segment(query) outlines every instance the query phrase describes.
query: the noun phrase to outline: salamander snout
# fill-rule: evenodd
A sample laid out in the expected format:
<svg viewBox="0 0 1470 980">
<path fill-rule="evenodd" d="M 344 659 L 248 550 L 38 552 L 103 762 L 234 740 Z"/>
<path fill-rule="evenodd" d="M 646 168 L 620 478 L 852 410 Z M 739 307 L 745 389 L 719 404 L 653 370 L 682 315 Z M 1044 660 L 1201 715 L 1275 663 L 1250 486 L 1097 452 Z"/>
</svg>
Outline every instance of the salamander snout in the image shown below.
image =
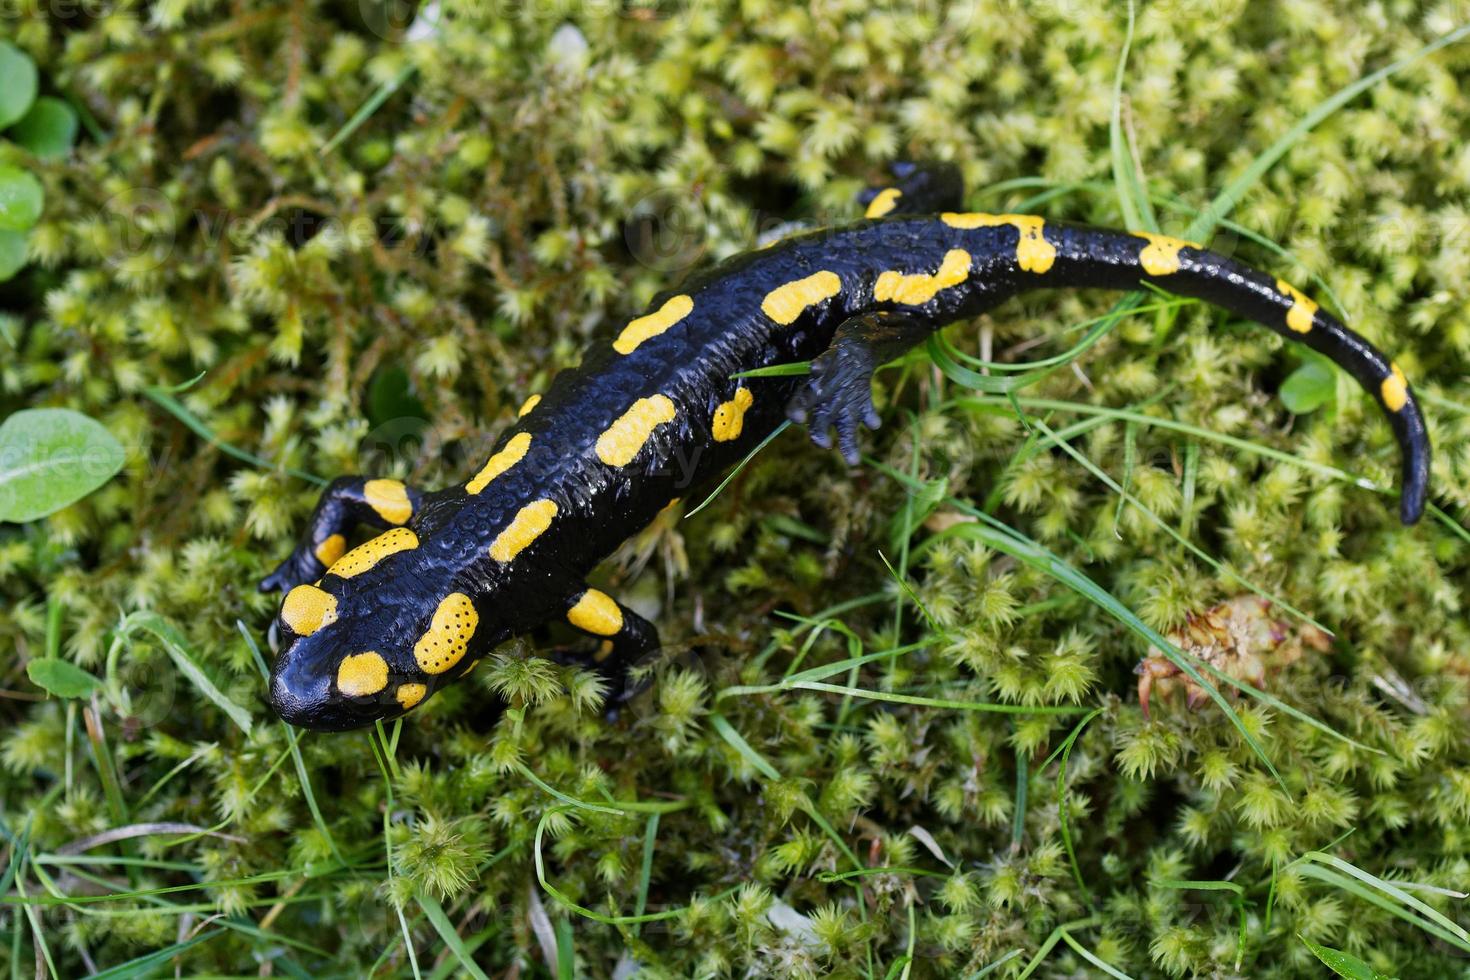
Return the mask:
<svg viewBox="0 0 1470 980">
<path fill-rule="evenodd" d="M 404 708 L 395 697 L 395 687 L 389 683 L 389 669 L 383 657 L 374 651 L 346 655 L 334 637 L 322 636 L 289 637 L 271 671 L 268 699 L 272 707 L 283 720 L 297 726 L 322 731 L 341 731 L 369 725 L 375 720 L 401 714 Z"/>
</svg>

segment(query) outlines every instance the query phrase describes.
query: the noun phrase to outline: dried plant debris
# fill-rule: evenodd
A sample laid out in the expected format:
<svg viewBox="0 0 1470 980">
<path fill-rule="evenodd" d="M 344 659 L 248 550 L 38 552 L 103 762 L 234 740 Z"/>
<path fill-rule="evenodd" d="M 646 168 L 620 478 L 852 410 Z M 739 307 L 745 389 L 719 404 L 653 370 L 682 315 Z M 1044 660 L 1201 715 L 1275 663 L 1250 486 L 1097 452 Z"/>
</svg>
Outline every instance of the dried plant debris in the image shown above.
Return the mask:
<svg viewBox="0 0 1470 980">
<path fill-rule="evenodd" d="M 1311 623 L 1293 624 L 1289 619 L 1273 613 L 1272 604 L 1258 595 L 1239 596 L 1188 617 L 1185 624 L 1167 633 L 1166 638 L 1180 651 L 1233 678 L 1259 688 L 1267 686 L 1270 677 L 1295 663 L 1310 651 L 1327 654 L 1331 648 L 1331 635 Z M 1146 718 L 1150 713 L 1151 698 L 1157 694 L 1167 698 L 1182 686 L 1187 707 L 1193 711 L 1208 699 L 1203 689 L 1157 647 L 1136 666 L 1138 702 Z"/>
</svg>

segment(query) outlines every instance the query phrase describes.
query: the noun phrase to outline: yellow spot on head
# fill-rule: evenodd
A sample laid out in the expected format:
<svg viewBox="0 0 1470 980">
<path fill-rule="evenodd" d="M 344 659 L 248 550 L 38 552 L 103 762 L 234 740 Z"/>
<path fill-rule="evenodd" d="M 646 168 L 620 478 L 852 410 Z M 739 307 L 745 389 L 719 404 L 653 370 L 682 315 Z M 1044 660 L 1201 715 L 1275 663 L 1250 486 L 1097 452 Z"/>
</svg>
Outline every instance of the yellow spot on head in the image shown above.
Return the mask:
<svg viewBox="0 0 1470 980">
<path fill-rule="evenodd" d="M 623 625 L 623 616 L 621 610 L 614 599 L 595 589 L 588 589 L 571 608 L 566 616 L 571 625 L 588 633 L 600 636 L 614 636 L 621 630 Z"/>
<path fill-rule="evenodd" d="M 533 394 L 527 398 L 518 410 L 518 418 L 522 418 L 528 414 L 538 405 L 542 398 L 540 394 Z"/>
<path fill-rule="evenodd" d="M 632 353 L 643 342 L 664 332 L 684 319 L 693 310 L 693 302 L 690 296 L 681 294 L 671 297 L 658 310 L 629 322 L 612 345 L 618 353 L 625 355 Z"/>
<path fill-rule="evenodd" d="M 479 494 L 489 483 L 521 460 L 529 449 L 532 436 L 523 432 L 515 434 L 500 451 L 492 455 L 480 472 L 464 487 L 470 495 Z"/>
<path fill-rule="evenodd" d="M 615 646 L 612 640 L 604 640 L 599 643 L 597 652 L 594 657 L 595 661 L 599 663 L 603 662 L 613 653 Z"/>
<path fill-rule="evenodd" d="M 1010 225 L 1016 228 L 1019 234 L 1017 249 L 1017 262 L 1022 270 L 1041 274 L 1050 270 L 1056 258 L 1056 247 L 1045 239 L 1043 232 L 1044 219 L 1038 216 L 1018 214 L 1005 214 L 997 215 L 977 212 L 961 213 L 945 212 L 940 219 L 948 226 L 964 230 L 1003 225 Z"/>
<path fill-rule="evenodd" d="M 394 525 L 401 525 L 412 516 L 412 506 L 403 483 L 395 480 L 377 479 L 367 481 L 364 485 L 364 498 L 383 520 Z"/>
<path fill-rule="evenodd" d="M 1182 248 L 1187 247 L 1199 249 L 1203 246 L 1174 237 L 1144 232 L 1133 232 L 1135 236 L 1145 239 L 1147 243 L 1140 252 L 1139 261 L 1145 273 L 1152 276 L 1162 276 L 1177 273 L 1181 266 L 1179 253 Z"/>
<path fill-rule="evenodd" d="M 548 499 L 540 499 L 521 508 L 508 526 L 500 532 L 490 546 L 489 553 L 492 558 L 501 563 L 509 562 L 547 530 L 558 511 L 557 503 Z"/>
<path fill-rule="evenodd" d="M 308 636 L 337 620 L 337 598 L 314 585 L 298 585 L 286 594 L 280 612 L 281 621 L 297 636 Z"/>
<path fill-rule="evenodd" d="M 346 549 L 346 538 L 340 534 L 332 534 L 319 543 L 314 550 L 314 554 L 324 567 L 329 567 L 341 557 Z"/>
<path fill-rule="evenodd" d="M 599 436 L 595 446 L 598 457 L 607 465 L 621 467 L 632 461 L 647 442 L 656 426 L 675 420 L 676 412 L 673 402 L 662 393 L 650 397 L 640 398 Z"/>
<path fill-rule="evenodd" d="M 739 437 L 743 428 L 743 418 L 746 411 L 753 403 L 753 396 L 748 388 L 742 386 L 738 388 L 731 400 L 722 403 L 716 408 L 712 423 L 712 432 L 714 440 L 718 442 L 731 441 Z"/>
<path fill-rule="evenodd" d="M 427 686 L 421 683 L 405 683 L 398 686 L 395 693 L 396 699 L 404 711 L 410 710 L 423 700 L 427 692 Z"/>
<path fill-rule="evenodd" d="M 896 188 L 886 188 L 878 193 L 869 204 L 864 215 L 869 219 L 879 218 L 886 215 L 893 210 L 897 203 L 898 199 L 902 197 L 902 191 Z"/>
<path fill-rule="evenodd" d="M 1398 365 L 1394 362 L 1391 366 L 1391 374 L 1381 382 L 1380 391 L 1383 403 L 1390 412 L 1399 412 L 1408 401 L 1408 389 L 1406 377 Z"/>
<path fill-rule="evenodd" d="M 874 299 L 878 301 L 890 301 L 908 305 L 922 305 L 932 300 L 939 291 L 962 283 L 968 278 L 972 258 L 969 252 L 957 248 L 947 252 L 937 272 L 933 274 L 922 273 L 906 275 L 891 270 L 881 273 L 874 285 Z"/>
<path fill-rule="evenodd" d="M 1286 316 L 1286 324 L 1292 331 L 1305 334 L 1312 329 L 1314 316 L 1319 307 L 1318 303 L 1307 297 L 1296 288 L 1283 280 L 1278 279 L 1276 283 L 1278 290 L 1291 298 L 1293 303 Z"/>
<path fill-rule="evenodd" d="M 363 653 L 347 656 L 342 660 L 337 673 L 337 685 L 341 693 L 349 697 L 362 697 L 379 693 L 387 686 L 388 666 L 384 659 L 376 652 L 369 651 Z"/>
<path fill-rule="evenodd" d="M 417 536 L 407 528 L 394 528 L 354 548 L 336 562 L 328 569 L 328 573 L 343 578 L 351 578 L 371 569 L 384 559 L 396 553 L 417 548 L 419 543 Z"/>
<path fill-rule="evenodd" d="M 842 282 L 834 272 L 824 270 L 798 280 L 791 281 L 769 292 L 760 305 L 764 313 L 778 324 L 785 326 L 795 322 L 806 309 L 839 294 Z"/>
<path fill-rule="evenodd" d="M 443 673 L 459 662 L 465 654 L 478 624 L 478 615 L 469 597 L 461 593 L 451 593 L 438 604 L 427 630 L 414 646 L 414 655 L 420 669 L 431 675 Z"/>
</svg>

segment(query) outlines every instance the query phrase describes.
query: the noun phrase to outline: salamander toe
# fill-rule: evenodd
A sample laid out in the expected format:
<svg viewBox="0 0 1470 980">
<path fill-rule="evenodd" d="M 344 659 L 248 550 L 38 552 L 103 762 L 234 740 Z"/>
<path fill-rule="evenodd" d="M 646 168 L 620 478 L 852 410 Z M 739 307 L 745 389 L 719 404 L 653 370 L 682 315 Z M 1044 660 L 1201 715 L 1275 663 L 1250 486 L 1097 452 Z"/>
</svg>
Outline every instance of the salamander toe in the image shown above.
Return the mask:
<svg viewBox="0 0 1470 980">
<path fill-rule="evenodd" d="M 836 443 L 847 464 L 855 465 L 860 457 L 858 434 L 861 425 L 874 430 L 880 427 L 881 421 L 872 402 L 871 386 L 874 365 L 872 358 L 860 345 L 838 344 L 812 361 L 810 376 L 788 403 L 787 414 L 792 421 L 808 424 L 811 441 L 820 448 L 827 449 L 833 446 L 831 430 L 836 429 Z"/>
</svg>

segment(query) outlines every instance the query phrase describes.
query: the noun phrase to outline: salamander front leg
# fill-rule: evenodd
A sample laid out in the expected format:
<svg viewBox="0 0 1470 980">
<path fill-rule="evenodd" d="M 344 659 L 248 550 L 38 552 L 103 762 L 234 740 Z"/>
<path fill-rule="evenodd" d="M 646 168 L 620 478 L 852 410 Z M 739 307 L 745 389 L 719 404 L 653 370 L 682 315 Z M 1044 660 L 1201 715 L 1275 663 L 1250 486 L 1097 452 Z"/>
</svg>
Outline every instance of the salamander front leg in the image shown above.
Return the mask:
<svg viewBox="0 0 1470 980">
<path fill-rule="evenodd" d="M 961 210 L 964 193 L 962 175 L 954 164 L 926 161 L 922 162 L 895 162 L 889 167 L 895 179 L 891 183 L 868 188 L 858 194 L 857 201 L 866 206 L 865 218 L 877 218 L 903 214 L 924 214 Z"/>
<path fill-rule="evenodd" d="M 587 588 L 569 598 L 566 618 L 573 627 L 601 641 L 597 653 L 592 659 L 595 666 L 607 675 L 610 685 L 605 714 L 611 721 L 616 718 L 621 705 L 638 692 L 628 684 L 628 672 L 639 660 L 659 649 L 660 643 L 656 627 L 637 613 L 597 589 Z"/>
<path fill-rule="evenodd" d="M 932 333 L 935 326 L 908 314 L 893 312 L 873 312 L 848 320 L 838 328 L 828 349 L 812 361 L 809 379 L 794 395 L 787 408 L 788 417 L 799 424 L 809 422 L 812 443 L 824 449 L 832 445 L 829 428 L 836 428 L 838 448 L 849 465 L 855 465 L 859 458 L 857 435 L 859 423 L 875 430 L 882 424 L 872 402 L 872 377 L 878 367 L 908 351 Z"/>
<path fill-rule="evenodd" d="M 395 480 L 340 477 L 332 482 L 321 496 L 297 548 L 274 571 L 259 583 L 261 592 L 288 591 L 297 585 L 317 581 L 346 550 L 349 533 L 361 523 L 380 529 L 403 525 L 419 510 L 422 493 Z"/>
</svg>

